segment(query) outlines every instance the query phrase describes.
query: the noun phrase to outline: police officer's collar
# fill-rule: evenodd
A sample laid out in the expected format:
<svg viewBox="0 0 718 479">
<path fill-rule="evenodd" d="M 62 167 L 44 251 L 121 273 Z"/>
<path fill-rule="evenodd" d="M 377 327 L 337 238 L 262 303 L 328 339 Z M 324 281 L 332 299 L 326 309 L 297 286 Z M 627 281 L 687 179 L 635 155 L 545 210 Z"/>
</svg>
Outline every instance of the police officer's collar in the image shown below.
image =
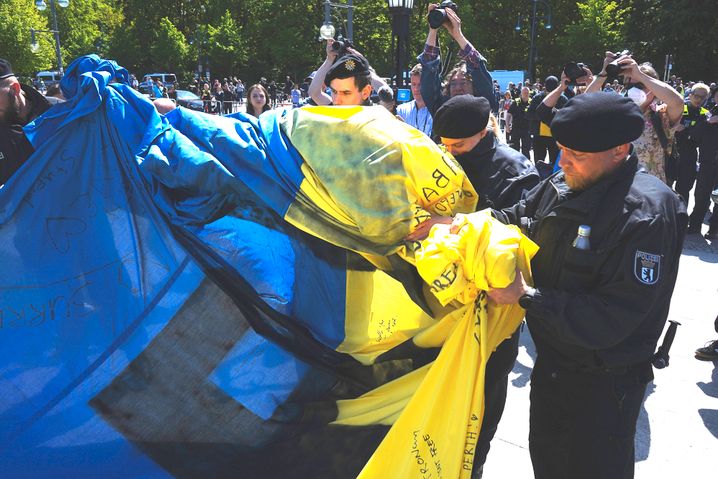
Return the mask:
<svg viewBox="0 0 718 479">
<path fill-rule="evenodd" d="M 497 137 L 491 129 L 488 129 L 486 134 L 472 150 L 464 154 L 458 156 L 467 157 L 476 157 L 481 156 L 496 149 L 498 141 Z"/>
<path fill-rule="evenodd" d="M 25 84 L 21 84 L 21 88 L 25 94 L 26 99 L 30 104 L 30 113 L 28 117 L 28 123 L 45 112 L 50 108 L 51 104 L 41 93 L 31 86 Z"/>
</svg>

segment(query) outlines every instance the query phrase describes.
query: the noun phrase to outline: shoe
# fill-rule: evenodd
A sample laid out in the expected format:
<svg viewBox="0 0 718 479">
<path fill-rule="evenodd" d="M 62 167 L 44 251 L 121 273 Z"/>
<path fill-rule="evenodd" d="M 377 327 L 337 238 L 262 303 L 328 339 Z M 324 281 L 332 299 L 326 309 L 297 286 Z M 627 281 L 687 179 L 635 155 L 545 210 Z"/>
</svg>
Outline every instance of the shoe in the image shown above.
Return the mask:
<svg viewBox="0 0 718 479">
<path fill-rule="evenodd" d="M 710 342 L 703 347 L 696 350 L 695 353 L 695 358 L 701 360 L 709 361 L 718 360 L 718 339 Z"/>
<path fill-rule="evenodd" d="M 712 230 L 714 231 L 709 230 L 704 236 L 704 238 L 710 240 L 714 240 L 718 239 L 718 231 Z"/>
</svg>

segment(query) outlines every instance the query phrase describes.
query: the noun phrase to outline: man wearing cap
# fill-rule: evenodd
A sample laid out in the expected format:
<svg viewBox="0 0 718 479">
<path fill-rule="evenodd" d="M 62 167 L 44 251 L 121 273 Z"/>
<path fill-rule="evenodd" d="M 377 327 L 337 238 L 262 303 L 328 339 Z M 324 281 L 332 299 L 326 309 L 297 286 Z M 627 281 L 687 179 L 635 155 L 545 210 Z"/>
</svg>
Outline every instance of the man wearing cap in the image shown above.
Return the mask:
<svg viewBox="0 0 718 479">
<path fill-rule="evenodd" d="M 479 196 L 477 210 L 491 207 L 499 209 L 510 206 L 521 200 L 525 193 L 539 183 L 539 175 L 533 164 L 520 153 L 499 140 L 491 128 L 487 128 L 491 106 L 486 98 L 466 94 L 450 98 L 437 110 L 433 125 L 435 135 L 439 136 L 442 143 L 461 165 Z M 518 329 L 511 337 L 503 341 L 489 359 L 487 365 L 485 385 L 485 413 L 474 456 L 473 477 L 479 477 L 503 411 L 506 399 L 508 375 L 512 370 L 518 351 L 519 334 Z"/>
<path fill-rule="evenodd" d="M 0 59 L 0 185 L 5 184 L 10 177 L 14 174 L 34 151 L 21 128 L 51 107 L 49 101 L 39 92 L 31 86 L 19 83 L 8 60 Z"/>
<path fill-rule="evenodd" d="M 519 272 L 510 287 L 488 292 L 493 301 L 504 304 L 518 302 L 526 311 L 526 319 L 536 346 L 537 355 L 531 381 L 530 451 L 536 478 L 633 478 L 635 425 L 648 382 L 653 378 L 651 361 L 667 317 L 676 278 L 687 218 L 685 206 L 677 195 L 659 179 L 638 169 L 638 160 L 631 143 L 643 133 L 644 118 L 634 101 L 611 93 L 599 92 L 577 95 L 557 112 L 550 127 L 562 151 L 560 162 L 562 171 L 543 181 L 515 206 L 494 213 L 502 222 L 516 224 L 541 247 L 531 263 L 535 286 L 528 286 Z M 580 225 L 590 226 L 587 249 L 572 246 Z"/>
<path fill-rule="evenodd" d="M 352 48 L 348 48 L 345 54 L 338 58 L 338 53 L 332 46 L 335 40 L 329 39 L 327 43 L 325 61 L 316 72 L 309 87 L 308 93 L 313 101 L 318 105 L 369 105 L 369 99 L 373 87 L 377 92 L 381 87 L 389 87 L 373 70 L 364 56 Z M 331 96 L 323 91 L 325 84 L 331 89 Z"/>
</svg>

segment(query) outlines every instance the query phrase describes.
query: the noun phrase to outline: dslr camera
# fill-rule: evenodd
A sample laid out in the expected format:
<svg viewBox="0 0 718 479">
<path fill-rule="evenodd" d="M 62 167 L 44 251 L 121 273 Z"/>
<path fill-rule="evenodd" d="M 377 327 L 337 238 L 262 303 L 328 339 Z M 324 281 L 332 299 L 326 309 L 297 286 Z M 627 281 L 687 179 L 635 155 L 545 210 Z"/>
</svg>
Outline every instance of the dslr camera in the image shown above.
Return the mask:
<svg viewBox="0 0 718 479">
<path fill-rule="evenodd" d="M 430 11 L 428 15 L 428 23 L 432 29 L 437 29 L 441 27 L 447 20 L 446 9 L 450 9 L 454 11 L 454 12 L 458 12 L 458 5 L 451 0 L 443 0 L 438 7 Z"/>
<path fill-rule="evenodd" d="M 348 48 L 354 48 L 354 46 L 348 39 L 344 39 L 340 34 L 331 46 L 333 50 L 337 55 L 338 58 L 346 54 Z"/>
<path fill-rule="evenodd" d="M 587 75 L 583 68 L 588 68 L 587 64 L 574 62 L 569 62 L 564 66 L 563 70 L 570 83 L 571 84 L 575 85 L 578 78 Z"/>
<path fill-rule="evenodd" d="M 623 56 L 633 54 L 628 50 L 624 50 L 614 56 L 614 60 L 606 66 L 606 72 L 609 79 L 616 78 L 621 75 L 622 70 L 623 70 L 622 66 L 617 63 L 618 58 Z"/>
</svg>

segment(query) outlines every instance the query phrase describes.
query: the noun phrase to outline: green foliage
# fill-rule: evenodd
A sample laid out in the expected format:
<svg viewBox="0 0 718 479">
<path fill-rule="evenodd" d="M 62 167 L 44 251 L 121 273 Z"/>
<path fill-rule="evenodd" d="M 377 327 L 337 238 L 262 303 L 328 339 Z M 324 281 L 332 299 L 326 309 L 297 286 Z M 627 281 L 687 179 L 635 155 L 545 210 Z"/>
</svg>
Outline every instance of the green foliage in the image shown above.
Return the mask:
<svg viewBox="0 0 718 479">
<path fill-rule="evenodd" d="M 36 37 L 40 48 L 36 54 L 31 51 L 31 28 L 37 29 L 48 30 L 48 25 L 46 20 L 34 6 L 32 2 L 25 0 L 0 0 L 0 58 L 4 58 L 11 62 L 15 73 L 32 77 L 37 70 L 54 69 L 55 63 L 54 37 L 48 33 L 39 33 Z"/>
<path fill-rule="evenodd" d="M 79 56 L 92 53 L 96 53 L 102 56 L 106 55 L 109 49 L 111 39 L 115 32 L 123 24 L 123 16 L 121 11 L 116 8 L 112 0 L 69 0 L 69 6 L 65 8 L 56 6 L 57 15 L 62 47 L 63 60 L 66 65 Z M 48 19 L 51 24 L 50 7 L 44 12 Z"/>
<path fill-rule="evenodd" d="M 576 22 L 566 26 L 564 32 L 559 41 L 564 50 L 573 54 L 573 59 L 580 59 L 591 64 L 597 72 L 601 66 L 606 50 L 615 51 L 621 51 L 625 36 L 624 31 L 625 19 L 629 8 L 619 6 L 618 2 L 607 0 L 587 0 L 577 4 L 579 16 Z"/>
<path fill-rule="evenodd" d="M 111 57 L 140 76 L 152 70 L 171 69 L 182 78 L 190 77 L 200 62 L 209 66 L 213 77 L 236 75 L 251 84 L 261 76 L 282 81 L 287 73 L 298 82 L 321 64 L 325 56 L 324 43 L 318 41 L 318 30 L 324 19 L 324 0 L 70 0 L 70 7 L 57 9 L 65 65 L 81 54 L 96 52 Z M 638 62 L 649 61 L 662 73 L 666 53 L 674 54 L 675 72 L 686 78 L 711 80 L 718 72 L 718 45 L 713 39 L 718 28 L 718 2 L 713 0 L 555 0 L 545 0 L 551 7 L 551 30 L 547 29 L 548 11 L 542 0 L 537 3 L 535 58 L 538 79 L 550 74 L 558 75 L 562 65 L 571 60 L 589 62 L 594 69 L 599 68 L 605 50 L 632 49 Z M 458 0 L 464 34 L 487 59 L 490 69 L 527 69 L 533 0 Z M 53 67 L 55 59 L 52 34 L 39 34 L 40 49 L 37 55 L 30 52 L 29 28 L 49 29 L 50 9 L 38 13 L 32 0 L 0 0 L 0 55 L 12 61 L 17 70 L 28 73 Z M 395 65 L 389 11 L 385 0 L 354 0 L 354 42 L 382 76 L 393 76 Z M 411 67 L 423 48 L 428 29 L 426 21 L 427 5 L 437 0 L 416 0 L 411 17 L 407 68 Z M 347 8 L 333 7 L 332 21 L 339 33 L 346 35 Z M 455 42 L 441 28 L 440 37 L 443 57 L 452 50 L 452 61 L 457 60 Z M 337 5 L 348 0 L 332 0 Z"/>
<path fill-rule="evenodd" d="M 189 53 L 189 46 L 185 37 L 168 18 L 162 17 L 154 36 L 154 40 L 150 48 L 155 69 L 168 72 L 174 72 L 185 68 Z"/>
<path fill-rule="evenodd" d="M 211 25 L 208 26 L 207 31 L 209 40 L 208 49 L 208 54 L 210 62 L 214 67 L 212 70 L 217 77 L 227 77 L 237 72 L 241 65 L 246 63 L 247 59 L 247 51 L 246 46 L 242 40 L 242 31 L 232 17 L 229 11 L 225 11 L 216 27 Z"/>
</svg>

